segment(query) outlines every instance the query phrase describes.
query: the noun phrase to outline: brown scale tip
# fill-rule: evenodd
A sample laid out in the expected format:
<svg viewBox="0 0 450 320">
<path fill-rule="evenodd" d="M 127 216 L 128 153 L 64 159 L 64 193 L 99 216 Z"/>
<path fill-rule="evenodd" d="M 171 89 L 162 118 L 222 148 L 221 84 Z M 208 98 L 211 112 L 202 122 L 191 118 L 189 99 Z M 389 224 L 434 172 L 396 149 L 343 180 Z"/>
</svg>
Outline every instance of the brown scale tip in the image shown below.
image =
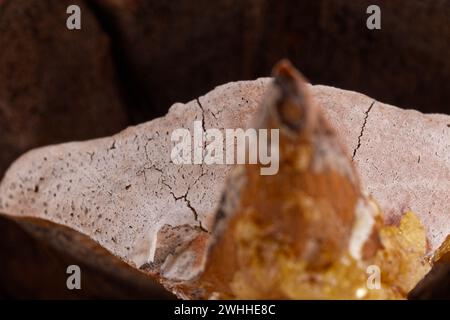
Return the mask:
<svg viewBox="0 0 450 320">
<path fill-rule="evenodd" d="M 281 124 L 298 133 L 306 128 L 312 127 L 315 121 L 315 109 L 312 102 L 306 80 L 287 59 L 283 59 L 275 65 L 272 72 L 274 79 L 275 88 L 280 92 L 275 103 L 276 113 Z"/>
</svg>

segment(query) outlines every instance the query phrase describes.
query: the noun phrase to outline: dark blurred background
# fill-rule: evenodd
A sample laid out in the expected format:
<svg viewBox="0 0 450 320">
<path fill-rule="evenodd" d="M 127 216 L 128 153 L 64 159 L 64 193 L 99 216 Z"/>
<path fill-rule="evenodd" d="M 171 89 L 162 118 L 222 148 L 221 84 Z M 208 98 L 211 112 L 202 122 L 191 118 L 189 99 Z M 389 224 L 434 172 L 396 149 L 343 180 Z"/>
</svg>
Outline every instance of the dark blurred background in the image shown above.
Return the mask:
<svg viewBox="0 0 450 320">
<path fill-rule="evenodd" d="M 280 1 L 258 0 L 182 0 L 176 1 L 150 0 L 0 0 L 0 177 L 11 162 L 26 150 L 38 146 L 72 140 L 81 140 L 112 134 L 128 126 L 163 115 L 174 101 L 186 102 L 226 82 L 268 76 L 274 63 L 284 57 L 290 58 L 312 83 L 329 85 L 364 93 L 384 102 L 425 112 L 449 113 L 450 83 L 450 0 L 292 0 Z M 80 5 L 82 14 L 82 30 L 70 31 L 66 28 L 66 8 L 72 4 Z M 366 29 L 366 9 L 371 3 L 381 6 L 382 30 Z"/>
</svg>

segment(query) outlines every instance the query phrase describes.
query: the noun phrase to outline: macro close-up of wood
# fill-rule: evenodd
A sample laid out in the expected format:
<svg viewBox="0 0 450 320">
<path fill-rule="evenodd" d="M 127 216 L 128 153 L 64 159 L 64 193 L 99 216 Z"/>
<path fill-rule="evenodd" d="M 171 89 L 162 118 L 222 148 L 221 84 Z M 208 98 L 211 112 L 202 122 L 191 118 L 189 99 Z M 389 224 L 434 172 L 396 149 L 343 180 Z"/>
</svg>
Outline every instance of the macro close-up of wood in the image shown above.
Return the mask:
<svg viewBox="0 0 450 320">
<path fill-rule="evenodd" d="M 385 105 L 360 94 L 327 87 L 308 85 L 288 62 L 281 62 L 275 69 L 274 78 L 227 84 L 187 104 L 174 104 L 166 116 L 126 130 L 110 138 L 45 147 L 25 154 L 11 166 L 0 185 L 0 211 L 12 215 L 38 217 L 65 225 L 89 236 L 130 265 L 158 277 L 163 284 L 181 297 L 272 298 L 404 298 L 430 268 L 429 257 L 450 232 L 445 216 L 438 220 L 437 216 L 448 211 L 449 158 L 439 156 L 449 152 L 448 116 L 422 114 Z M 205 127 L 231 128 L 236 127 L 281 128 L 280 146 L 280 172 L 272 176 L 260 176 L 257 166 L 203 165 L 174 165 L 170 159 L 171 140 L 168 133 L 179 127 L 189 127 L 195 119 L 203 121 Z M 423 163 L 431 162 L 442 191 L 420 176 L 430 176 L 430 169 L 410 154 L 399 164 L 399 154 L 391 153 L 392 163 L 383 152 L 374 153 L 373 148 L 378 148 L 377 135 L 368 133 L 375 126 L 383 135 L 384 149 L 400 152 L 408 147 L 417 152 Z M 386 289 L 372 294 L 361 289 L 366 280 L 365 267 L 378 264 L 387 277 Z M 405 116 L 414 117 L 417 124 L 403 137 L 395 128 Z M 385 171 L 383 188 L 378 189 L 377 160 L 391 167 L 395 174 Z M 397 176 L 410 171 L 409 165 L 416 165 L 414 190 Z M 298 275 L 297 286 L 311 289 L 298 296 L 293 286 Z M 376 122 L 378 113 L 391 115 L 387 120 Z M 254 257 L 261 251 L 267 253 L 269 260 Z M 271 286 L 267 278 L 268 273 L 276 275 Z M 264 275 L 260 281 L 267 287 L 258 287 L 258 274 Z M 330 291 L 332 281 L 343 284 Z M 421 140 L 427 149 L 416 150 Z M 389 181 L 396 182 L 395 187 L 389 189 Z M 353 274 L 355 278 L 346 279 L 347 274 Z M 414 192 L 419 188 L 425 191 L 420 194 Z M 257 287 L 247 287 L 249 282 Z"/>
<path fill-rule="evenodd" d="M 450 299 L 450 58 L 450 0 L 423 1 L 341 0 L 219 0 L 215 1 L 111 0 L 0 0 L 0 299 L 238 299 L 317 299 L 321 300 Z M 193 133 L 187 148 L 194 160 L 181 163 L 174 161 L 174 131 Z M 82 269 L 81 290 L 67 289 L 68 265 Z M 252 135 L 228 140 L 227 130 L 265 132 L 267 141 L 252 141 Z M 366 23 L 370 13 L 369 6 L 380 7 L 380 28 L 370 29 Z M 270 150 L 270 175 L 269 165 L 250 160 L 253 151 Z M 70 6 L 79 9 L 79 28 L 69 29 Z M 243 162 L 233 161 L 237 152 L 244 151 Z M 213 154 L 215 162 L 204 161 Z"/>
</svg>

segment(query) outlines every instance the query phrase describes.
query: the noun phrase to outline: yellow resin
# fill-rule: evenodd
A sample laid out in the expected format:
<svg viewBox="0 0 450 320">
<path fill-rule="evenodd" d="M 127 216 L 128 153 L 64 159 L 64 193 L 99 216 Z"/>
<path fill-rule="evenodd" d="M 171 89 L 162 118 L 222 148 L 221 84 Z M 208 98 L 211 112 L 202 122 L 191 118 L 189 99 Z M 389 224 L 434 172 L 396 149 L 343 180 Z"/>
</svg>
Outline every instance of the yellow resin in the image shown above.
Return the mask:
<svg viewBox="0 0 450 320">
<path fill-rule="evenodd" d="M 402 218 L 399 226 L 386 226 L 382 227 L 379 234 L 382 247 L 377 252 L 373 258 L 367 261 L 357 261 L 348 255 L 342 256 L 340 260 L 324 269 L 318 270 L 309 270 L 302 261 L 298 261 L 290 251 L 271 239 L 264 238 L 257 225 L 246 219 L 241 220 L 237 223 L 234 236 L 237 243 L 238 257 L 245 260 L 247 268 L 242 268 L 235 273 L 230 287 L 235 299 L 253 299 L 273 297 L 292 299 L 403 299 L 414 286 L 430 269 L 430 265 L 425 257 L 427 245 L 425 231 L 419 220 L 414 213 L 408 212 Z M 366 269 L 372 265 L 379 266 L 381 288 L 370 289 L 368 285 L 369 275 Z"/>
</svg>

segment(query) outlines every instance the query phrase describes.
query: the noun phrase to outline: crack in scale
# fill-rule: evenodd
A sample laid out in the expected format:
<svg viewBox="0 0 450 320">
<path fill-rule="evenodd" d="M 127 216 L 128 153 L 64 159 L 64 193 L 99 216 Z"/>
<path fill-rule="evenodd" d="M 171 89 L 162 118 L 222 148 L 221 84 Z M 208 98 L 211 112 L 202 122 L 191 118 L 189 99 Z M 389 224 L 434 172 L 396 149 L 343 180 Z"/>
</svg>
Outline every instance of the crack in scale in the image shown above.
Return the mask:
<svg viewBox="0 0 450 320">
<path fill-rule="evenodd" d="M 169 189 L 169 193 L 171 194 L 175 201 L 183 200 L 188 208 L 190 209 L 194 216 L 195 221 L 198 223 L 198 227 L 204 232 L 209 233 L 207 229 L 203 227 L 201 220 L 199 219 L 199 215 L 196 209 L 192 206 L 191 202 L 188 198 L 188 195 L 192 186 L 196 184 L 198 181 L 204 174 L 203 170 L 202 169 L 202 173 L 196 180 L 192 185 L 189 185 L 186 191 L 183 195 L 177 197 L 173 191 L 172 187 L 163 179 L 161 182 L 164 185 Z"/>
<path fill-rule="evenodd" d="M 358 141 L 357 145 L 353 151 L 352 158 L 352 162 L 355 158 L 358 150 L 361 146 L 361 141 L 364 134 L 365 126 L 366 126 L 369 114 L 373 107 L 376 101 L 377 100 L 373 100 L 371 104 L 367 110 L 366 110 L 364 119 L 359 136 L 358 137 Z"/>
<path fill-rule="evenodd" d="M 201 110 L 202 114 L 202 128 L 204 134 L 206 132 L 205 127 L 205 112 L 203 107 L 201 103 L 199 98 L 196 98 L 196 101 L 198 105 Z"/>
</svg>

